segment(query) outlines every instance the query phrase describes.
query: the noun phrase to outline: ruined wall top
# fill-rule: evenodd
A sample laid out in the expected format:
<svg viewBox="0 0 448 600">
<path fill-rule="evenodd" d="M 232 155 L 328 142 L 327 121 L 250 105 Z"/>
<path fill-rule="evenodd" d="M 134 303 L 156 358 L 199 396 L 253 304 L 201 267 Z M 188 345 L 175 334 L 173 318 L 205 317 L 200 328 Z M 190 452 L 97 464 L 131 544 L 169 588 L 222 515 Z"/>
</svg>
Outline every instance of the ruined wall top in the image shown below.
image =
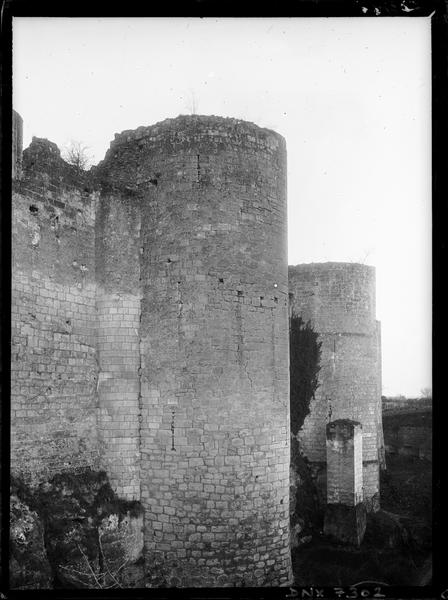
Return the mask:
<svg viewBox="0 0 448 600">
<path fill-rule="evenodd" d="M 334 272 L 355 273 L 359 273 L 366 274 L 371 273 L 374 277 L 375 271 L 375 267 L 361 263 L 351 262 L 344 262 L 328 261 L 326 262 L 319 262 L 303 263 L 295 265 L 291 265 L 289 268 L 294 272 L 307 273 L 305 272 L 322 273 Z"/>
<path fill-rule="evenodd" d="M 22 170 L 23 178 L 28 178 L 36 181 L 40 181 L 46 185 L 61 186 L 63 187 L 84 189 L 84 185 L 91 179 L 89 173 L 70 164 L 63 159 L 60 150 L 56 144 L 45 138 L 41 138 L 33 136 L 31 144 L 23 151 Z"/>
<path fill-rule="evenodd" d="M 116 134 L 104 158 L 96 167 L 92 168 L 92 175 L 99 186 L 104 190 L 112 189 L 137 193 L 152 184 L 167 189 L 175 182 L 177 184 L 183 180 L 186 186 L 195 181 L 209 184 L 213 180 L 218 187 L 230 178 L 243 182 L 247 178 L 249 171 L 256 168 L 257 157 L 263 153 L 276 165 L 286 164 L 286 140 L 275 132 L 238 119 L 198 115 L 181 115 L 172 119 L 167 119 L 156 124 Z M 219 176 L 210 168 L 216 156 L 225 156 L 229 159 L 224 162 L 228 165 Z M 240 159 L 229 156 L 234 153 L 245 156 L 251 164 L 243 169 Z M 275 183 L 286 186 L 286 169 L 283 178 Z M 234 161 L 235 170 L 231 166 Z"/>
<path fill-rule="evenodd" d="M 248 136 L 252 135 L 262 139 L 269 140 L 274 149 L 280 144 L 286 145 L 284 138 L 275 131 L 260 127 L 253 123 L 233 118 L 221 117 L 213 115 L 180 115 L 175 118 L 169 118 L 149 126 L 141 126 L 134 130 L 125 130 L 120 133 L 116 133 L 110 144 L 110 149 L 115 149 L 120 145 L 136 141 L 143 142 L 147 137 L 153 141 L 172 136 L 178 143 L 183 141 L 182 136 L 179 136 L 180 132 L 185 132 L 186 134 L 205 133 L 210 136 L 225 137 L 231 135 Z"/>
</svg>

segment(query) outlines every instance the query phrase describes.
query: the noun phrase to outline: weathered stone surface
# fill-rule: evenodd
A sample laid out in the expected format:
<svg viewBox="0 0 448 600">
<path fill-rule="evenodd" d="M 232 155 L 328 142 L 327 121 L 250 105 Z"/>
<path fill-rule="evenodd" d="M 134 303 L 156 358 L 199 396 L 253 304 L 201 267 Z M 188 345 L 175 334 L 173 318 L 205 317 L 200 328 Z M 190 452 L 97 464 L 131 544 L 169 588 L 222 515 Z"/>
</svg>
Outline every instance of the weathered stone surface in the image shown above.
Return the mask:
<svg viewBox="0 0 448 600">
<path fill-rule="evenodd" d="M 13 183 L 12 220 L 11 368 L 11 467 L 13 473 L 34 484 L 44 480 L 61 471 L 88 466 L 99 467 L 96 388 L 98 367 L 96 352 L 96 307 L 94 214 L 95 196 L 85 191 L 82 181 L 62 159 L 56 146 L 45 140 L 35 139 L 24 153 L 23 177 Z"/>
<path fill-rule="evenodd" d="M 106 583 L 110 585 L 118 581 L 124 587 L 144 587 L 143 554 L 144 541 L 143 534 L 143 513 L 136 514 L 129 510 L 124 514 L 112 513 L 102 519 L 98 529 L 99 552 L 103 569 L 106 573 Z"/>
<path fill-rule="evenodd" d="M 12 179 L 20 178 L 22 173 L 22 162 L 23 140 L 23 119 L 17 112 L 13 110 L 12 119 Z"/>
<path fill-rule="evenodd" d="M 292 312 L 311 324 L 321 343 L 321 368 L 319 374 L 319 386 L 310 405 L 310 411 L 299 434 L 299 440 L 303 451 L 312 464 L 320 465 L 326 461 L 326 444 L 325 429 L 327 421 L 348 418 L 361 422 L 363 427 L 363 464 L 364 500 L 375 497 L 377 501 L 368 503 L 372 507 L 378 507 L 379 483 L 379 465 L 384 463 L 381 403 L 381 343 L 379 322 L 375 320 L 375 268 L 361 264 L 328 262 L 289 266 L 289 285 Z"/>
<path fill-rule="evenodd" d="M 10 507 L 10 589 L 53 589 L 53 575 L 47 555 L 44 543 L 44 530 L 42 522 L 38 514 L 32 510 L 12 492 Z"/>
<path fill-rule="evenodd" d="M 340 419 L 329 422 L 326 427 L 327 467 L 327 502 L 331 504 L 344 504 L 348 506 L 354 506 L 363 501 L 363 465 L 362 461 L 363 431 L 360 423 L 349 419 Z"/>
<path fill-rule="evenodd" d="M 127 500 L 141 500 L 145 507 L 145 543 L 150 577 L 157 573 L 151 568 L 152 553 L 162 554 L 161 585 L 278 585 L 290 582 L 289 515 L 288 289 L 286 243 L 286 151 L 283 137 L 240 120 L 195 116 L 181 117 L 117 136 L 103 162 L 88 175 L 64 163 L 56 145 L 37 137 L 23 154 L 23 176 L 13 182 L 12 401 L 12 470 L 34 485 L 64 471 L 88 467 L 107 470 L 114 491 Z M 60 530 L 50 551 L 55 558 L 60 548 L 72 557 L 59 574 L 69 586 L 67 570 L 89 572 L 87 585 L 95 585 L 100 562 L 91 542 L 98 533 L 75 501 L 59 519 Z M 264 548 L 258 559 L 254 559 L 254 546 Z"/>
<path fill-rule="evenodd" d="M 118 444 L 133 452 L 132 425 L 118 423 L 116 386 L 127 385 L 126 405 L 139 407 L 140 483 L 145 513 L 145 535 L 150 585 L 218 585 L 218 579 L 227 576 L 229 584 L 276 585 L 290 577 L 289 541 L 288 314 L 286 251 L 286 172 L 284 140 L 277 134 L 238 120 L 193 116 L 166 121 L 137 132 L 125 132 L 114 141 L 103 162 L 96 168 L 97 179 L 111 183 L 113 189 L 101 200 L 99 213 L 108 250 L 96 264 L 102 290 L 124 297 L 141 313 L 135 314 L 136 324 L 130 323 L 127 342 L 132 342 L 131 331 L 138 329 L 139 389 L 132 388 L 132 354 L 115 337 L 124 318 L 120 302 L 114 315 L 107 315 L 111 328 L 105 343 L 113 342 L 121 362 L 100 389 L 101 404 L 104 408 L 106 468 L 115 474 L 120 469 L 113 456 L 123 459 L 115 438 L 126 428 Z M 126 264 L 139 264 L 140 271 L 128 287 L 134 273 L 123 270 Z M 264 558 L 254 559 L 254 547 L 265 547 Z M 139 220 L 134 218 L 130 208 L 139 206 Z M 114 229 L 114 248 L 110 248 L 110 230 Z M 140 261 L 120 258 L 136 254 Z M 244 579 L 237 569 L 244 564 Z M 131 186 L 134 195 L 124 196 Z"/>
<path fill-rule="evenodd" d="M 360 503 L 355 506 L 348 506 L 341 504 L 328 504 L 325 512 L 324 525 L 324 534 L 343 544 L 359 546 L 362 542 L 366 528 L 366 524 L 367 512 L 364 503 Z"/>
<path fill-rule="evenodd" d="M 326 427 L 327 465 L 327 503 L 324 521 L 324 533 L 342 543 L 360 546 L 364 535 L 366 526 L 366 507 L 363 501 L 362 428 L 361 423 L 348 419 L 339 419 L 329 422 Z"/>
</svg>

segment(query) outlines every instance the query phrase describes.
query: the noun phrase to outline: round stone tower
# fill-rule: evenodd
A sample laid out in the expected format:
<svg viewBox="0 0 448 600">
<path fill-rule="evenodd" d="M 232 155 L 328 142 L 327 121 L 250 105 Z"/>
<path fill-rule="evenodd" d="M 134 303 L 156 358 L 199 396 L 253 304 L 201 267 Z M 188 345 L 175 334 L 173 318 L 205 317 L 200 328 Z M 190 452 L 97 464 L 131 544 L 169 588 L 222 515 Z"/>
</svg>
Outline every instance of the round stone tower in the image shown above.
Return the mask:
<svg viewBox="0 0 448 600">
<path fill-rule="evenodd" d="M 326 479 L 326 424 L 337 419 L 350 419 L 360 422 L 362 426 L 364 500 L 368 509 L 374 510 L 379 507 L 379 465 L 383 459 L 383 447 L 381 405 L 381 366 L 379 322 L 375 318 L 375 268 L 361 264 L 328 262 L 289 266 L 289 287 L 292 312 L 311 324 L 321 343 L 321 356 L 318 388 L 298 437 L 302 450 L 309 460 L 323 492 Z"/>
<path fill-rule="evenodd" d="M 16 179 L 20 178 L 22 170 L 23 135 L 23 120 L 19 113 L 14 110 L 12 112 L 12 178 Z"/>
<path fill-rule="evenodd" d="M 140 320 L 140 496 L 145 509 L 145 542 L 148 573 L 154 575 L 152 585 L 193 586 L 254 586 L 285 585 L 291 581 L 289 538 L 289 371 L 286 206 L 286 151 L 284 138 L 274 132 L 239 120 L 191 115 L 181 117 L 117 135 L 99 169 L 100 176 L 119 189 L 133 190 L 141 207 L 140 254 L 141 315 Z"/>
</svg>

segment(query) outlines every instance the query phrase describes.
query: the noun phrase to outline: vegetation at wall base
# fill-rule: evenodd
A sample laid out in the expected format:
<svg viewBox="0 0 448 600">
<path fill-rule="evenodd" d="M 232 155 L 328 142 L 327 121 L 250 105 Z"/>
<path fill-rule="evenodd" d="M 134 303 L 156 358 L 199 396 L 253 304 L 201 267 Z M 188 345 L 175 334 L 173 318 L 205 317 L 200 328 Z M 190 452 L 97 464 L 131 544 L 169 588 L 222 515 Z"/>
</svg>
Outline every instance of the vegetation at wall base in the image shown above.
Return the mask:
<svg viewBox="0 0 448 600">
<path fill-rule="evenodd" d="M 318 375 L 320 368 L 321 342 L 318 341 L 318 334 L 313 329 L 309 322 L 305 323 L 299 315 L 292 315 L 290 321 L 290 395 L 291 417 L 291 431 L 293 435 L 297 434 L 310 410 L 310 403 L 318 387 Z"/>
</svg>

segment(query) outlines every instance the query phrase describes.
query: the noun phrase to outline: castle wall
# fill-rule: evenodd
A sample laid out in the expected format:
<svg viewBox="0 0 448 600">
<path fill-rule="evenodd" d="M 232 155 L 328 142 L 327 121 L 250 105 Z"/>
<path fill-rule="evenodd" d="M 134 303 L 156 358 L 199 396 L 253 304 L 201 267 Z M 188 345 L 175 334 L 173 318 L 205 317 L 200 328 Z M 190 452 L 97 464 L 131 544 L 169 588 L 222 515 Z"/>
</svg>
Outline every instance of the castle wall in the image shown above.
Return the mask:
<svg viewBox="0 0 448 600">
<path fill-rule="evenodd" d="M 12 178 L 16 179 L 20 178 L 22 170 L 23 133 L 23 119 L 14 109 L 12 112 Z"/>
<path fill-rule="evenodd" d="M 95 345 L 95 277 L 94 244 L 95 196 L 72 185 L 68 180 L 73 175 L 66 168 L 55 145 L 43 140 L 34 139 L 32 145 L 24 154 L 24 173 L 21 181 L 13 181 L 12 217 L 11 380 L 11 464 L 13 474 L 21 474 L 30 482 L 35 483 L 65 469 L 98 465 L 96 402 L 97 359 Z"/>
<path fill-rule="evenodd" d="M 140 350 L 140 303 L 141 299 L 140 280 L 140 205 L 134 198 L 109 193 L 102 195 L 99 200 L 96 217 L 96 227 L 97 335 L 99 370 L 98 393 L 99 410 L 98 417 L 99 437 L 101 444 L 101 464 L 108 474 L 111 484 L 118 495 L 129 500 L 140 499 Z"/>
<path fill-rule="evenodd" d="M 235 120 L 193 116 L 180 118 L 118 136 L 98 170 L 99 177 L 120 186 L 137 189 L 142 203 L 141 230 L 141 443 L 141 490 L 145 513 L 147 568 L 155 585 L 197 586 L 234 585 L 277 585 L 288 582 L 291 574 L 289 540 L 289 401 L 288 298 L 286 260 L 286 163 L 284 140 L 274 133 Z"/>
<path fill-rule="evenodd" d="M 313 263 L 289 267 L 289 285 L 293 312 L 301 316 L 305 322 L 310 321 L 321 342 L 321 369 L 319 375 L 319 386 L 310 405 L 310 411 L 299 434 L 299 441 L 302 449 L 315 468 L 325 468 L 325 427 L 330 420 L 349 419 L 361 422 L 363 434 L 363 464 L 364 498 L 369 507 L 376 508 L 378 504 L 379 490 L 379 444 L 381 440 L 379 429 L 381 416 L 380 405 L 380 360 L 378 327 L 375 318 L 375 268 L 352 263 Z"/>
<path fill-rule="evenodd" d="M 12 412 L 12 472 L 35 484 L 61 472 L 87 466 L 105 469 L 117 494 L 128 500 L 141 499 L 145 509 L 146 568 L 151 585 L 192 586 L 260 586 L 288 584 L 292 578 L 289 539 L 289 388 L 288 293 L 286 239 L 286 153 L 284 139 L 273 132 L 234 119 L 190 116 L 168 121 L 117 136 L 103 162 L 88 176 L 63 161 L 55 144 L 35 138 L 23 156 L 23 176 L 13 181 Z"/>
<path fill-rule="evenodd" d="M 386 469 L 385 446 L 382 413 L 383 408 L 382 403 L 382 353 L 381 330 L 381 323 L 376 320 L 376 336 L 377 358 L 377 390 L 376 395 L 378 400 L 376 409 L 377 411 L 377 440 L 379 459 L 379 465 L 380 469 Z"/>
</svg>

